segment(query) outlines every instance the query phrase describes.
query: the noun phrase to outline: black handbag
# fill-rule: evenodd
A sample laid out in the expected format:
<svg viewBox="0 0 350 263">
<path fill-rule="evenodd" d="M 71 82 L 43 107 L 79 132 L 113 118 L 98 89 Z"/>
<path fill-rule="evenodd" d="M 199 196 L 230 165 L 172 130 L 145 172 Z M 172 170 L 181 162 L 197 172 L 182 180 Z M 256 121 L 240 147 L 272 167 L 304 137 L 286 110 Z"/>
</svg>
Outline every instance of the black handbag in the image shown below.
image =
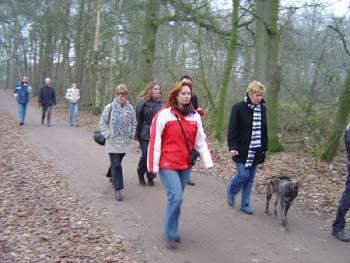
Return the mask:
<svg viewBox="0 0 350 263">
<path fill-rule="evenodd" d="M 199 152 L 195 149 L 194 148 L 191 150 L 188 140 L 186 136 L 183 128 L 178 116 L 175 114 L 176 117 L 179 124 L 181 128 L 181 130 L 185 139 L 187 147 L 190 153 L 189 158 L 189 163 L 191 166 L 195 165 L 196 162 L 198 157 L 200 156 Z"/>
<path fill-rule="evenodd" d="M 95 131 L 93 137 L 96 143 L 100 145 L 105 145 L 105 141 L 106 141 L 105 137 L 104 137 L 99 129 Z"/>
<path fill-rule="evenodd" d="M 100 129 L 97 129 L 94 133 L 93 138 L 97 144 L 102 145 L 102 146 L 105 145 L 106 139 L 102 134 Z M 112 105 L 111 108 L 109 112 L 108 118 L 108 122 L 107 122 L 109 126 L 111 112 L 112 110 Z"/>
</svg>

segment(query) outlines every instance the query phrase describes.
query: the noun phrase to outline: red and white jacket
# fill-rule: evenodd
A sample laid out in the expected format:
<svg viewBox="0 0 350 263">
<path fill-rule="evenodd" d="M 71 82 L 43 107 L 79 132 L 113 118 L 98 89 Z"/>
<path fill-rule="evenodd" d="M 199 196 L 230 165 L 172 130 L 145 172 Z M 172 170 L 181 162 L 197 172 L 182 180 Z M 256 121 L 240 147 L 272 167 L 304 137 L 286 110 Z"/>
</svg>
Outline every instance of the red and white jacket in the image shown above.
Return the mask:
<svg viewBox="0 0 350 263">
<path fill-rule="evenodd" d="M 200 115 L 196 112 L 190 113 L 185 117 L 176 110 L 170 107 L 166 107 L 158 112 L 153 119 L 150 132 L 150 138 L 148 150 L 148 157 L 147 162 L 148 170 L 155 173 L 159 171 L 159 169 L 182 170 L 191 168 L 189 161 L 189 156 L 190 154 L 182 131 L 175 114 L 178 116 L 190 145 L 190 147 L 194 147 L 200 154 L 200 157 L 206 168 L 213 167 L 214 165 L 203 128 Z"/>
</svg>

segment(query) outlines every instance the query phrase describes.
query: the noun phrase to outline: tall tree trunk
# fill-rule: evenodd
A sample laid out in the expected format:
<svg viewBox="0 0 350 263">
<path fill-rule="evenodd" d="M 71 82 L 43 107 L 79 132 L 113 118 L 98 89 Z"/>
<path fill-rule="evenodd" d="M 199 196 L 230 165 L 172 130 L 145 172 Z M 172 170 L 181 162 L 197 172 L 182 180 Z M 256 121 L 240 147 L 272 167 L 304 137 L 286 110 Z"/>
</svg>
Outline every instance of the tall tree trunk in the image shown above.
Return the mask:
<svg viewBox="0 0 350 263">
<path fill-rule="evenodd" d="M 224 71 L 220 85 L 219 96 L 219 100 L 216 109 L 215 113 L 212 120 L 214 124 L 213 131 L 213 137 L 220 141 L 222 140 L 224 121 L 226 100 L 228 87 L 234 60 L 237 43 L 238 18 L 238 12 L 239 0 L 232 0 L 233 9 L 232 14 L 232 21 L 231 37 L 229 45 L 227 52 L 227 55 L 224 67 Z"/>
<path fill-rule="evenodd" d="M 145 85 L 147 83 L 153 80 L 153 66 L 155 55 L 155 50 L 157 37 L 157 33 L 159 26 L 158 20 L 159 16 L 160 4 L 160 0 L 148 0 L 145 6 L 145 15 L 143 23 L 142 37 L 141 44 L 141 55 L 140 70 L 139 85 L 138 90 L 142 89 Z"/>
<path fill-rule="evenodd" d="M 348 118 L 350 111 L 350 71 L 348 71 L 347 76 L 340 95 L 339 100 L 339 104 L 335 122 L 328 139 L 327 145 L 325 150 L 321 156 L 321 159 L 327 161 L 332 161 L 336 153 L 337 149 L 339 145 L 339 141 L 344 130 L 346 126 Z"/>
<path fill-rule="evenodd" d="M 53 10 L 51 10 L 52 2 L 49 0 L 46 1 L 45 19 L 47 23 L 45 27 L 46 32 L 45 33 L 44 41 L 43 65 L 41 73 L 43 78 L 48 77 L 52 78 L 51 77 L 53 60 L 53 23 L 54 23 L 52 15 L 53 15 Z"/>
<path fill-rule="evenodd" d="M 102 107 L 102 101 L 101 80 L 101 75 L 99 63 L 99 42 L 100 34 L 101 20 L 102 4 L 102 0 L 98 0 L 97 3 L 97 14 L 96 18 L 95 35 L 94 39 L 93 56 L 93 68 L 92 66 L 93 71 L 92 71 L 96 77 L 95 88 L 95 103 L 94 108 L 95 112 L 100 112 L 100 111 Z"/>
<path fill-rule="evenodd" d="M 74 81 L 77 83 L 78 87 L 82 88 L 83 80 L 82 82 L 83 76 L 83 54 L 82 36 L 84 32 L 83 27 L 85 12 L 84 13 L 85 0 L 80 0 L 79 3 L 78 11 L 78 15 L 75 23 L 76 23 L 75 35 L 74 46 L 75 50 L 74 69 Z"/>
<path fill-rule="evenodd" d="M 205 68 L 205 64 L 203 59 L 201 43 L 202 40 L 201 35 L 201 29 L 198 25 L 197 28 L 197 35 L 195 41 L 197 47 L 199 60 L 199 66 L 200 78 L 203 84 L 203 87 L 205 91 L 206 97 L 209 103 L 210 109 L 211 107 L 214 111 L 215 110 L 215 106 L 213 97 L 210 90 L 209 90 L 206 78 Z"/>
<path fill-rule="evenodd" d="M 280 68 L 278 64 L 279 33 L 277 27 L 279 0 L 256 0 L 256 12 L 257 16 L 256 23 L 256 40 L 255 47 L 256 45 L 255 66 L 255 78 L 263 83 L 266 87 L 267 115 L 269 138 L 269 151 L 276 152 L 283 150 L 283 148 L 279 141 L 277 134 L 278 129 L 277 124 L 277 117 L 278 95 L 280 83 Z"/>
<path fill-rule="evenodd" d="M 105 86 L 104 99 L 104 104 L 106 104 L 112 93 L 114 81 L 113 83 L 113 73 L 114 75 L 113 67 L 119 59 L 119 30 L 121 13 L 121 9 L 123 4 L 123 0 L 120 0 L 118 6 L 117 14 L 115 20 L 114 32 L 115 32 L 115 43 L 112 49 L 112 57 L 110 60 L 109 68 L 108 85 Z"/>
</svg>

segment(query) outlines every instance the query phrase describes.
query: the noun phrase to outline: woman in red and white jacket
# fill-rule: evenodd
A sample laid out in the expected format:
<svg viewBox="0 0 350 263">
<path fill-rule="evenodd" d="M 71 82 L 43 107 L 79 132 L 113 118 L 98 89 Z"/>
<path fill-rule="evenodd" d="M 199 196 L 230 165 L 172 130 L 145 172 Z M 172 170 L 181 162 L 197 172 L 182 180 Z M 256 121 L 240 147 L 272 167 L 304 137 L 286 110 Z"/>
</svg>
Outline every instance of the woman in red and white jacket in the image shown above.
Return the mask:
<svg viewBox="0 0 350 263">
<path fill-rule="evenodd" d="M 201 160 L 207 168 L 214 166 L 202 124 L 200 115 L 194 110 L 190 102 L 192 91 L 191 82 L 185 80 L 176 83 L 170 92 L 167 104 L 164 108 L 157 113 L 152 122 L 150 134 L 150 141 L 148 151 L 148 158 L 147 162 L 149 172 L 158 173 L 167 194 L 167 205 L 164 217 L 163 234 L 166 240 L 166 244 L 169 249 L 176 248 L 176 242 L 180 242 L 180 237 L 178 234 L 178 220 L 183 197 L 183 193 L 192 167 L 189 162 L 190 150 L 195 149 L 199 152 Z"/>
</svg>

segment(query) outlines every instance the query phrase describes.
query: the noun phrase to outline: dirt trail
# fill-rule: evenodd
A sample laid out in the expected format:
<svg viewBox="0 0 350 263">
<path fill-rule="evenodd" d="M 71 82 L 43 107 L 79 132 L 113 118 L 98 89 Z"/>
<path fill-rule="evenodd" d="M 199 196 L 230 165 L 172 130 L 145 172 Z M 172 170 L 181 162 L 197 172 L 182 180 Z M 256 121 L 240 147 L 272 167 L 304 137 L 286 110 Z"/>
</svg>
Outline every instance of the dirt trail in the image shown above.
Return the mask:
<svg viewBox="0 0 350 263">
<path fill-rule="evenodd" d="M 289 217 L 290 233 L 286 233 L 275 218 L 264 215 L 264 201 L 253 197 L 253 206 L 256 213 L 252 216 L 243 214 L 236 209 L 229 209 L 225 202 L 225 185 L 215 178 L 193 173 L 193 179 L 196 183 L 196 187 L 187 187 L 180 222 L 180 234 L 183 240 L 176 251 L 169 251 L 164 246 L 161 234 L 161 224 L 166 198 L 158 178 L 155 187 L 143 187 L 138 184 L 136 170 L 139 154 L 133 150 L 128 152 L 123 162 L 125 185 L 125 201 L 118 203 L 114 202 L 114 193 L 107 179 L 104 175 L 108 166 L 108 159 L 104 149 L 93 142 L 91 132 L 83 127 L 69 128 L 66 122 L 53 114 L 52 127 L 40 126 L 40 109 L 28 105 L 26 123 L 22 128 L 22 133 L 37 149 L 43 155 L 48 156 L 68 179 L 71 188 L 86 204 L 101 208 L 104 213 L 104 224 L 130 241 L 133 247 L 129 256 L 141 262 L 183 262 L 204 263 L 215 262 L 219 263 L 234 262 L 331 262 L 348 262 L 350 255 L 350 244 L 337 241 L 330 234 L 330 227 L 320 218 L 296 214 L 292 207 Z M 16 119 L 17 111 L 15 100 L 7 92 L 0 90 L 0 111 L 9 113 Z"/>
</svg>

